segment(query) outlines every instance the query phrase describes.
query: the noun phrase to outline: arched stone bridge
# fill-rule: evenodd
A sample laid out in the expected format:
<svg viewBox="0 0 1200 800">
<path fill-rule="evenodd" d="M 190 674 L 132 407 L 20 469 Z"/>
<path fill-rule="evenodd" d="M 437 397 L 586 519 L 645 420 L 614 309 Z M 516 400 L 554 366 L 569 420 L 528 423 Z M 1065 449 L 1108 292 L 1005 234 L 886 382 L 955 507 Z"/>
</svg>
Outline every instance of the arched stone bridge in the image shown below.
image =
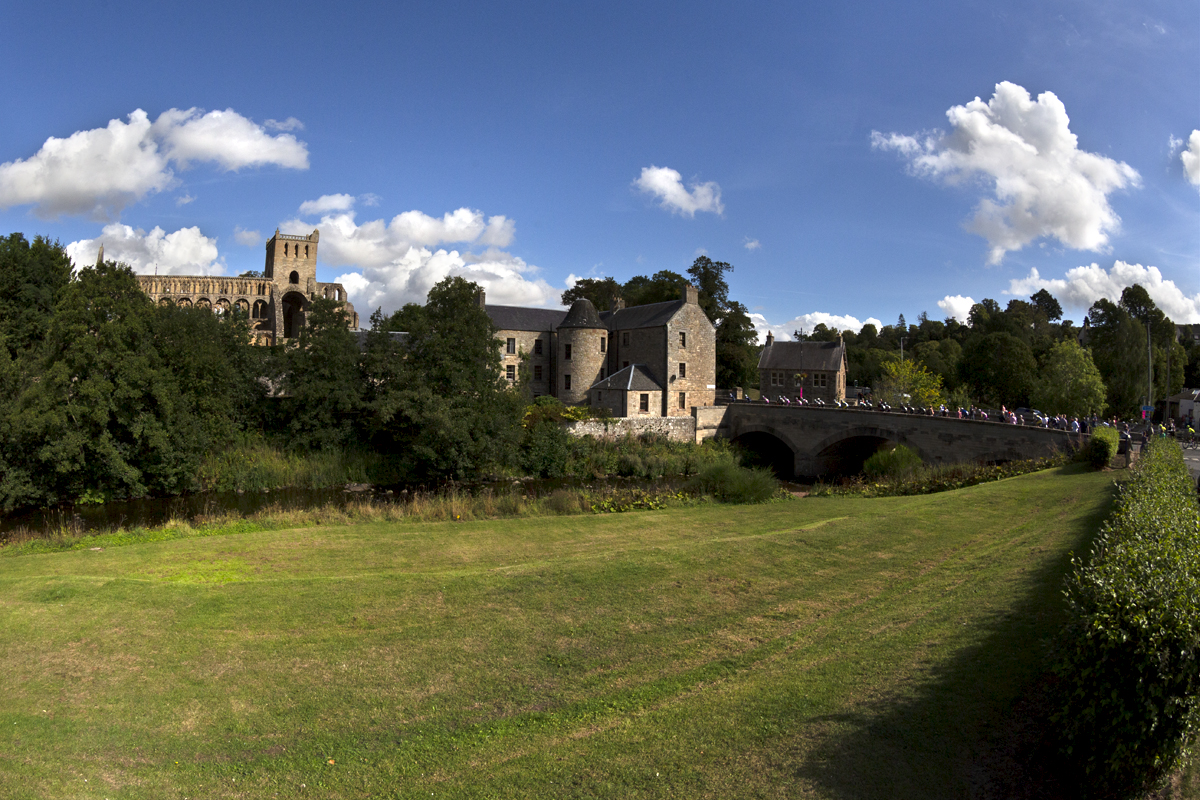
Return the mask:
<svg viewBox="0 0 1200 800">
<path fill-rule="evenodd" d="M 949 417 L 934 417 L 882 411 L 805 406 L 783 406 L 753 403 L 736 403 L 725 406 L 696 409 L 696 439 L 714 437 L 732 440 L 758 453 L 780 473 L 808 477 L 858 473 L 866 459 L 886 443 L 905 445 L 914 449 L 926 464 L 1009 461 L 1047 456 L 1077 448 L 1087 437 L 1065 431 Z"/>
</svg>

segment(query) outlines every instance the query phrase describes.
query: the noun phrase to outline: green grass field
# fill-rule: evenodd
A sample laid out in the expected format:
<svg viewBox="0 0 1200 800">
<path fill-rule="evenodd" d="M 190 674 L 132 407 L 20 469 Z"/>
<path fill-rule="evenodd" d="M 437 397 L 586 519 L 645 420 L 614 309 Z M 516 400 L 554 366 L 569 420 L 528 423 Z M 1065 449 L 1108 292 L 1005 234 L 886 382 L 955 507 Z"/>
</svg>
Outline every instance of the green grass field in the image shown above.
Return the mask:
<svg viewBox="0 0 1200 800">
<path fill-rule="evenodd" d="M 666 511 L 464 523 L 370 524 L 235 534 L 80 551 L 0 557 L 0 796 L 7 798 L 739 797 L 920 798 L 1018 795 L 1030 778 L 1021 772 L 1013 743 L 1022 741 L 1021 700 L 1041 675 L 1045 653 L 1063 620 L 1061 581 L 1069 551 L 1083 549 L 1109 506 L 1112 476 L 1071 467 L 935 495 L 879 499 L 816 498 L 756 506 L 700 506 Z"/>
</svg>

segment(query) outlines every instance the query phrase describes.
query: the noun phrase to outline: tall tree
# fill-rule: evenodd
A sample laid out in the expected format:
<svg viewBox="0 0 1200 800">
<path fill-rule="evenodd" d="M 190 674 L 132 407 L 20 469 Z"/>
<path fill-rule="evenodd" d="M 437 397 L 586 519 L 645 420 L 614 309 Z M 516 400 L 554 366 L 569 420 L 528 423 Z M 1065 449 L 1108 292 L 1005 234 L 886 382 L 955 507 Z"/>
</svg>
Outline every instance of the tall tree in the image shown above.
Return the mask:
<svg viewBox="0 0 1200 800">
<path fill-rule="evenodd" d="M 31 245 L 21 233 L 13 233 L 0 240 L 0 333 L 7 341 L 10 353 L 14 356 L 30 350 L 41 341 L 50 323 L 50 318 L 61 294 L 71 279 L 72 266 L 63 246 L 38 235 Z"/>
<path fill-rule="evenodd" d="M 286 371 L 283 383 L 289 428 L 293 444 L 300 448 L 331 449 L 345 446 L 352 440 L 362 403 L 362 385 L 359 379 L 359 354 L 356 336 L 349 330 L 343 305 L 334 300 L 315 297 L 307 310 L 305 323 L 300 329 L 296 344 L 286 351 Z"/>
<path fill-rule="evenodd" d="M 501 376 L 500 346 L 491 320 L 476 301 L 479 287 L 459 277 L 449 277 L 432 287 L 421 315 L 414 314 L 400 363 L 390 360 L 388 375 L 370 375 L 370 379 L 386 378 L 372 397 L 372 434 L 377 449 L 396 455 L 397 476 L 412 480 L 475 477 L 498 465 L 510 464 L 516 457 L 523 403 L 520 396 Z"/>
<path fill-rule="evenodd" d="M 578 299 L 585 298 L 591 301 L 598 311 L 604 311 L 609 309 L 614 298 L 623 296 L 621 285 L 612 277 L 603 278 L 579 278 L 572 287 L 564 291 L 561 296 L 561 305 L 569 307 Z"/>
<path fill-rule="evenodd" d="M 670 270 L 661 270 L 652 276 L 635 276 L 625 283 L 621 290 L 627 306 L 635 306 L 676 300 L 680 298 L 687 281 L 684 277 Z"/>
<path fill-rule="evenodd" d="M 1051 349 L 1033 388 L 1032 401 L 1039 408 L 1048 413 L 1081 417 L 1093 413 L 1102 414 L 1106 405 L 1106 388 L 1089 352 L 1073 340 L 1056 343 Z"/>
<path fill-rule="evenodd" d="M 964 348 L 959 364 L 960 376 L 972 395 L 984 403 L 992 405 L 1019 406 L 1027 405 L 1037 370 L 1037 363 L 1028 344 L 1007 332 L 998 332 L 970 338 Z"/>
</svg>

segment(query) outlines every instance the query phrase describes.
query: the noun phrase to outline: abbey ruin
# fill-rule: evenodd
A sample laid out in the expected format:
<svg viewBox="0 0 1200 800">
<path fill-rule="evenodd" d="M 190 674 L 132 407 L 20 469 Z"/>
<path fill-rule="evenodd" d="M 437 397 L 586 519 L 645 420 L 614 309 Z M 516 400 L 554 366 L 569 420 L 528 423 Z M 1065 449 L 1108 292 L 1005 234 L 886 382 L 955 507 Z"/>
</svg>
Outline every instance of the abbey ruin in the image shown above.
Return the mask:
<svg viewBox="0 0 1200 800">
<path fill-rule="evenodd" d="M 247 316 L 258 344 L 272 345 L 297 336 L 312 300 L 320 297 L 342 303 L 352 329 L 359 328 L 359 319 L 341 283 L 320 283 L 316 277 L 319 230 L 305 236 L 281 234 L 278 229 L 266 243 L 265 265 L 261 277 L 189 276 L 139 275 L 137 281 L 155 303 L 212 309 L 220 313 L 236 310 Z"/>
</svg>

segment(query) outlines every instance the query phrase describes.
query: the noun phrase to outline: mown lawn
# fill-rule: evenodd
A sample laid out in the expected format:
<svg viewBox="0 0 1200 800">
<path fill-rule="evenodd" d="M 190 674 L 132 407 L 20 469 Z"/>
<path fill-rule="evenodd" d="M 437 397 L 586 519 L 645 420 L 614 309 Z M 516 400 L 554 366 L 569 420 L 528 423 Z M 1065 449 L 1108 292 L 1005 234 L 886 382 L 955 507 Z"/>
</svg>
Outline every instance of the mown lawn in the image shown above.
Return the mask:
<svg viewBox="0 0 1200 800">
<path fill-rule="evenodd" d="M 0 796 L 17 798 L 726 797 L 920 798 L 1019 795 L 1029 783 L 1013 743 L 1023 741 L 1021 699 L 1040 678 L 1044 654 L 1063 620 L 1061 580 L 1069 551 L 1083 549 L 1108 507 L 1112 477 L 1072 467 L 937 495 L 881 499 L 812 499 L 764 505 L 488 522 L 311 528 L 180 540 L 91 551 L 0 557 Z"/>
</svg>

